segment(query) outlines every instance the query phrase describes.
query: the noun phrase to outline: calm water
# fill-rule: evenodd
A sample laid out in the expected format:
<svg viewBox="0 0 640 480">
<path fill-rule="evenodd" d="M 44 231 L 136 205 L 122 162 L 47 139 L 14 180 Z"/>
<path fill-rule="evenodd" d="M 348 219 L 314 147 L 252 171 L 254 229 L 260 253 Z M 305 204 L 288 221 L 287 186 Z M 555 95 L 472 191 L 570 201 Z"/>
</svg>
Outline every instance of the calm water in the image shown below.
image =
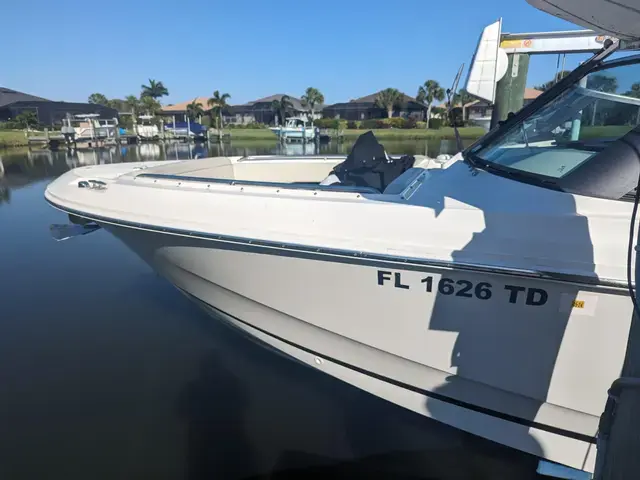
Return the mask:
<svg viewBox="0 0 640 480">
<path fill-rule="evenodd" d="M 0 479 L 160 479 L 269 478 L 268 473 L 310 466 L 341 464 L 330 471 L 317 471 L 321 478 L 439 478 L 534 478 L 535 460 L 419 417 L 324 375 L 263 350 L 205 315 L 103 230 L 59 244 L 49 237 L 49 223 L 66 223 L 66 216 L 46 205 L 42 191 L 50 180 L 74 166 L 143 159 L 184 158 L 217 154 L 217 150 L 184 145 L 164 147 L 153 144 L 123 148 L 78 152 L 0 151 L 4 172 L 0 184 Z M 225 153 L 275 153 L 276 145 L 245 143 L 226 147 Z M 386 144 L 391 153 L 423 153 L 424 143 Z"/>
</svg>

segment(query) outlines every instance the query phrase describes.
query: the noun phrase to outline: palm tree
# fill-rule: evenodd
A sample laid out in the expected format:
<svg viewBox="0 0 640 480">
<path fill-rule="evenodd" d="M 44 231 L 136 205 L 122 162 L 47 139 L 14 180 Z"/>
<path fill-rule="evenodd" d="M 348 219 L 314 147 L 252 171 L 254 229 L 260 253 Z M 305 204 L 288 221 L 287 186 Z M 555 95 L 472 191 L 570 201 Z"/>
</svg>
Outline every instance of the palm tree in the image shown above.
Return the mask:
<svg viewBox="0 0 640 480">
<path fill-rule="evenodd" d="M 378 93 L 375 100 L 375 103 L 377 107 L 385 109 L 387 112 L 388 118 L 392 117 L 394 108 L 399 104 L 402 98 L 402 94 L 396 89 L 392 88 L 387 88 Z"/>
<path fill-rule="evenodd" d="M 119 99 L 109 99 L 106 106 L 107 106 L 116 110 L 120 112 L 126 111 L 127 104 L 126 104 L 125 100 Z"/>
<path fill-rule="evenodd" d="M 428 129 L 431 116 L 432 105 L 435 100 L 441 101 L 444 99 L 445 93 L 444 89 L 440 86 L 438 82 L 434 80 L 427 80 L 423 85 L 419 87 L 418 92 L 416 97 L 417 101 L 423 104 L 427 107 L 427 127 Z"/>
<path fill-rule="evenodd" d="M 454 106 L 458 103 L 461 105 L 463 122 L 466 120 L 466 105 L 475 99 L 464 89 L 460 89 L 454 97 Z"/>
<path fill-rule="evenodd" d="M 640 83 L 635 83 L 631 85 L 631 89 L 623 95 L 631 97 L 636 98 L 640 98 Z"/>
<path fill-rule="evenodd" d="M 323 104 L 325 100 L 323 94 L 317 89 L 312 87 L 306 88 L 305 94 L 301 98 L 303 105 L 308 106 L 311 112 L 311 122 L 314 118 L 315 109 L 316 105 Z"/>
<path fill-rule="evenodd" d="M 195 99 L 189 104 L 188 104 L 186 108 L 188 117 L 193 121 L 196 121 L 197 118 L 202 116 L 204 112 L 202 105 L 198 102 L 197 103 L 197 99 Z"/>
<path fill-rule="evenodd" d="M 226 100 L 232 97 L 227 93 L 220 94 L 219 90 L 213 91 L 213 97 L 209 98 L 207 103 L 211 110 L 213 114 L 217 113 L 217 126 L 219 133 L 222 128 L 222 111 L 228 107 Z"/>
<path fill-rule="evenodd" d="M 158 111 L 162 108 L 159 102 L 154 98 L 150 96 L 143 96 L 140 100 L 140 109 L 145 112 L 149 115 L 156 115 Z"/>
<path fill-rule="evenodd" d="M 150 97 L 156 99 L 169 95 L 168 89 L 164 86 L 162 82 L 151 79 L 149 79 L 149 85 L 141 85 L 142 92 L 141 93 L 141 97 Z"/>
<path fill-rule="evenodd" d="M 128 95 L 125 99 L 125 103 L 131 110 L 132 115 L 136 115 L 140 108 L 140 101 L 136 96 L 132 95 Z"/>
<path fill-rule="evenodd" d="M 288 95 L 284 95 L 278 100 L 273 100 L 271 105 L 271 109 L 276 112 L 283 124 L 287 114 L 290 109 L 294 107 Z"/>
</svg>

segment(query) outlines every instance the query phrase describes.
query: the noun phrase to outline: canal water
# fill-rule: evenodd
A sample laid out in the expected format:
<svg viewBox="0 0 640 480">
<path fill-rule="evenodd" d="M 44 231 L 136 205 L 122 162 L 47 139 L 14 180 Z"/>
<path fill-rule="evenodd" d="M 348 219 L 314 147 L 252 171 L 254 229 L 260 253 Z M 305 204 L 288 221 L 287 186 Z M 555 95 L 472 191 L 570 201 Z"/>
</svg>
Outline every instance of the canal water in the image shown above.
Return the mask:
<svg viewBox="0 0 640 480">
<path fill-rule="evenodd" d="M 299 469 L 315 472 L 315 478 L 519 478 L 535 478 L 535 459 L 420 417 L 261 348 L 205 315 L 104 230 L 63 242 L 56 242 L 49 236 L 49 224 L 67 222 L 66 216 L 47 205 L 42 196 L 47 183 L 70 168 L 88 164 L 169 158 L 194 158 L 221 153 L 218 147 L 150 144 L 88 151 L 1 151 L 0 188 L 0 480 L 40 479 L 170 479 L 307 478 Z M 282 153 L 277 145 L 248 142 L 224 146 L 226 154 Z M 417 142 L 385 145 L 390 153 L 421 153 L 433 147 Z M 334 154 L 349 146 L 321 148 Z"/>
</svg>

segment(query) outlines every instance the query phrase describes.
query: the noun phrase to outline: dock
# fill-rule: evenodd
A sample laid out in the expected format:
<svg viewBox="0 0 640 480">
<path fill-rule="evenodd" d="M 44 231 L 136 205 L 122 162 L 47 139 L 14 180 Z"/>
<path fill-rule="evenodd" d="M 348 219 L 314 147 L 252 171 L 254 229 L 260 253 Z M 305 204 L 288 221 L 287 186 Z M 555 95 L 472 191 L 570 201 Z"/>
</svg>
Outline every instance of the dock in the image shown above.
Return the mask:
<svg viewBox="0 0 640 480">
<path fill-rule="evenodd" d="M 194 137 L 186 135 L 178 135 L 168 132 L 164 132 L 156 137 L 152 138 L 146 138 L 142 136 L 134 134 L 118 134 L 114 136 L 96 136 L 92 138 L 87 138 L 75 139 L 57 132 L 53 133 L 49 132 L 45 129 L 45 132 L 37 132 L 34 136 L 25 131 L 25 136 L 29 145 L 37 145 L 55 149 L 63 145 L 70 146 L 89 146 L 87 147 L 120 144 L 129 145 L 150 142 L 180 142 L 184 143 L 194 141 L 208 141 L 207 137 Z M 223 132 L 222 137 L 226 138 L 230 137 L 230 132 Z M 209 133 L 211 138 L 218 138 L 218 134 Z"/>
</svg>

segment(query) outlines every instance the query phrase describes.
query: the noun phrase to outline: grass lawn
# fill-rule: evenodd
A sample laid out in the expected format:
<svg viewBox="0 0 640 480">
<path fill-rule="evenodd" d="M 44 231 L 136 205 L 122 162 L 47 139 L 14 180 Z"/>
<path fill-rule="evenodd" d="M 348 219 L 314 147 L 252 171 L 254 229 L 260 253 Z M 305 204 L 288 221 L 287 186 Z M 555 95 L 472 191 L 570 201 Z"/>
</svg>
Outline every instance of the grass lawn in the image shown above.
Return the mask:
<svg viewBox="0 0 640 480">
<path fill-rule="evenodd" d="M 0 148 L 6 148 L 11 147 L 24 146 L 29 145 L 23 131 L 19 130 L 0 130 Z"/>
<path fill-rule="evenodd" d="M 455 138 L 454 128 L 449 127 L 437 129 L 373 129 L 371 130 L 378 139 L 394 139 L 401 140 L 405 139 L 409 140 L 413 139 L 417 140 L 442 139 Z M 473 139 L 478 138 L 486 133 L 484 129 L 480 127 L 460 127 L 459 131 L 461 138 Z M 364 129 L 346 129 L 344 132 L 345 138 L 355 138 L 368 131 Z"/>
<path fill-rule="evenodd" d="M 371 129 L 378 139 L 417 140 L 441 139 L 444 138 L 455 138 L 454 129 L 446 126 L 446 128 L 436 129 Z M 274 140 L 278 137 L 268 129 L 247 129 L 236 128 L 225 130 L 231 133 L 231 140 L 259 140 L 257 139 Z M 463 127 L 458 130 L 462 138 L 473 139 L 481 137 L 485 132 L 481 127 Z M 344 134 L 345 138 L 349 139 L 353 139 L 370 130 L 362 129 L 345 129 Z"/>
<path fill-rule="evenodd" d="M 611 138 L 617 138 L 623 136 L 631 130 L 634 126 L 629 126 L 623 125 L 621 126 L 613 125 L 611 126 L 585 126 L 580 129 L 580 139 L 608 137 Z"/>
<path fill-rule="evenodd" d="M 276 140 L 277 138 L 275 134 L 267 128 L 255 129 L 246 129 L 240 128 L 226 129 L 226 128 L 222 130 L 226 133 L 229 132 L 231 136 L 231 140 L 256 140 L 263 139 Z"/>
<path fill-rule="evenodd" d="M 454 132 L 452 128 L 447 127 L 439 129 L 374 129 L 372 130 L 378 139 L 383 140 L 422 140 L 455 138 Z M 276 135 L 268 129 L 251 129 L 233 128 L 235 129 L 224 129 L 231 134 L 231 140 L 258 140 L 275 142 L 277 139 Z M 23 146 L 29 145 L 23 131 L 19 130 L 0 130 L 0 148 Z M 462 138 L 469 139 L 473 139 L 478 138 L 485 133 L 483 129 L 478 127 L 464 127 L 459 129 Z M 343 131 L 345 139 L 350 140 L 354 140 L 362 134 L 368 131 L 364 129 L 354 130 L 347 129 Z"/>
</svg>

